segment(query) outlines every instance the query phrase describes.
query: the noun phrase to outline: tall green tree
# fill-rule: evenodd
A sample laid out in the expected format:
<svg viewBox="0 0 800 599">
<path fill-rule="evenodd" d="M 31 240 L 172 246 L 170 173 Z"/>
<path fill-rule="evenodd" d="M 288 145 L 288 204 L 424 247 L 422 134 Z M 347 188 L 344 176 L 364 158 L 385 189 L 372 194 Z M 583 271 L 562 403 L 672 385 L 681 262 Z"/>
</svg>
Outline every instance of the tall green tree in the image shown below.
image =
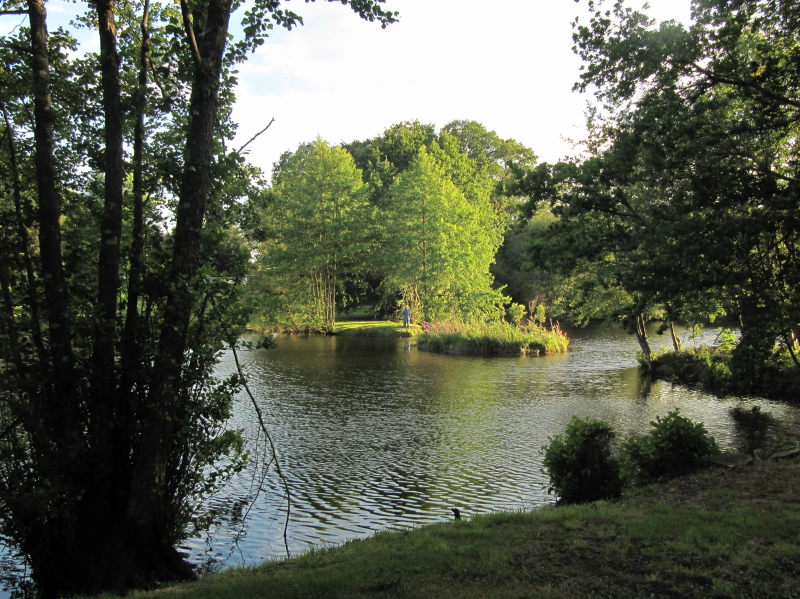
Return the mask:
<svg viewBox="0 0 800 599">
<path fill-rule="evenodd" d="M 502 238 L 503 222 L 494 210 L 487 194 L 479 201 L 471 202 L 447 175 L 444 166 L 423 148 L 407 170 L 399 175 L 390 190 L 382 212 L 386 230 L 386 239 L 379 257 L 383 276 L 383 286 L 392 292 L 399 293 L 421 319 L 430 320 L 453 318 L 489 318 L 501 315 L 504 295 L 491 287 L 493 280 L 489 268 Z"/>
<path fill-rule="evenodd" d="M 739 320 L 742 333 L 733 361 L 740 378 L 756 383 L 767 375 L 774 341 L 781 340 L 791 353 L 798 325 L 797 200 L 798 164 L 795 140 L 798 123 L 797 91 L 800 80 L 796 66 L 800 12 L 792 3 L 702 0 L 693 3 L 694 23 L 689 29 L 673 22 L 658 24 L 617 2 L 609 10 L 598 2 L 592 20 L 575 31 L 576 49 L 586 63 L 578 89 L 595 89 L 601 103 L 591 123 L 594 156 L 557 181 L 555 203 L 561 215 L 560 235 L 583 240 L 574 247 L 579 256 L 601 256 L 621 287 L 635 298 L 633 308 L 660 305 L 669 317 L 699 318 L 724 313 Z"/>
<path fill-rule="evenodd" d="M 262 246 L 261 267 L 254 277 L 256 288 L 278 295 L 277 302 L 266 303 L 266 307 L 284 306 L 280 312 L 264 315 L 265 319 L 298 326 L 309 326 L 328 331 L 333 330 L 345 283 L 356 281 L 365 272 L 370 253 L 377 241 L 375 226 L 374 208 L 369 202 L 361 171 L 357 169 L 350 153 L 340 146 L 333 147 L 319 139 L 313 142 L 301 145 L 295 152 L 282 155 L 274 173 L 271 199 L 262 212 L 261 216 L 267 240 Z"/>
</svg>

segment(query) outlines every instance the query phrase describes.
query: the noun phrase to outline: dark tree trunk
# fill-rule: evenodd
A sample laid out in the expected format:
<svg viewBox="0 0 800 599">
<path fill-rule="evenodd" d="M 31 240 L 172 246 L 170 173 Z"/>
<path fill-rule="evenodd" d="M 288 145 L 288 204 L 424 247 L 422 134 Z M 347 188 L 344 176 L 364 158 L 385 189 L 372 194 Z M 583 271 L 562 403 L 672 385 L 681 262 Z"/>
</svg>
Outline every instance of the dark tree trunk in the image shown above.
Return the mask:
<svg viewBox="0 0 800 599">
<path fill-rule="evenodd" d="M 120 245 L 122 213 L 123 157 L 122 115 L 120 103 L 120 61 L 117 51 L 116 31 L 113 0 L 96 0 L 96 6 L 100 39 L 100 62 L 102 79 L 105 140 L 104 163 L 104 208 L 102 217 L 99 254 L 97 310 L 92 381 L 95 419 L 98 426 L 107 428 L 112 420 L 115 394 L 115 353 L 117 298 L 119 287 Z"/>
<path fill-rule="evenodd" d="M 36 582 L 44 596 L 55 596 L 61 588 L 68 588 L 78 574 L 74 569 L 80 551 L 73 493 L 78 495 L 85 469 L 83 426 L 72 345 L 68 296 L 62 262 L 60 223 L 60 204 L 55 175 L 53 131 L 54 121 L 50 90 L 50 73 L 46 16 L 43 0 L 28 0 L 28 12 L 30 21 L 31 61 L 33 93 L 36 185 L 38 194 L 39 239 L 42 279 L 43 277 L 52 373 L 50 378 L 53 392 L 40 395 L 25 415 L 33 449 L 32 457 L 37 475 L 61 495 L 48 502 L 47 509 L 25 523 L 30 529 L 26 534 L 27 545 L 22 547 L 31 558 Z"/>
<path fill-rule="evenodd" d="M 144 185 L 143 181 L 144 131 L 148 76 L 149 44 L 149 0 L 145 0 L 141 28 L 141 41 L 138 86 L 135 109 L 133 166 L 133 214 L 129 260 L 128 295 L 121 353 L 121 392 L 129 397 L 128 403 L 133 400 L 133 393 L 140 393 L 139 384 L 142 372 L 139 342 L 139 301 L 141 290 L 141 278 L 143 263 L 144 233 Z"/>
<path fill-rule="evenodd" d="M 51 419 L 62 431 L 79 429 L 80 421 L 77 408 L 74 366 L 68 305 L 68 296 L 62 262 L 60 223 L 60 203 L 57 190 L 54 164 L 53 117 L 50 89 L 50 75 L 45 8 L 43 0 L 28 0 L 31 43 L 31 63 L 33 86 L 36 179 L 39 204 L 39 240 L 42 272 L 44 286 L 54 384 L 59 399 L 53 401 Z"/>
<path fill-rule="evenodd" d="M 113 0 L 95 0 L 100 46 L 100 63 L 104 125 L 104 204 L 100 227 L 100 246 L 98 250 L 98 280 L 91 382 L 90 435 L 91 447 L 85 494 L 79 509 L 80 537 L 85 558 L 94 564 L 86 579 L 89 591 L 98 591 L 116 587 L 117 577 L 127 569 L 124 523 L 119 516 L 125 510 L 129 472 L 129 436 L 118 420 L 121 404 L 116 375 L 117 305 L 120 280 L 123 168 L 123 120 L 121 104 L 120 60 L 117 49 L 117 38 Z"/>
<path fill-rule="evenodd" d="M 138 557 L 143 560 L 156 560 L 153 566 L 162 569 L 161 575 L 186 578 L 191 572 L 172 547 L 173 537 L 170 498 L 166 473 L 173 434 L 178 426 L 179 399 L 181 395 L 181 377 L 190 317 L 194 303 L 193 285 L 199 264 L 200 237 L 209 189 L 211 160 L 223 55 L 232 0 L 211 0 L 202 6 L 203 14 L 195 15 L 194 24 L 201 29 L 193 33 L 190 21 L 186 23 L 190 43 L 196 33 L 195 66 L 189 112 L 190 116 L 183 175 L 179 200 L 169 289 L 150 390 L 145 428 L 137 449 L 128 514 L 136 528 L 137 549 L 144 552 Z"/>
<path fill-rule="evenodd" d="M 4 105 L 2 110 L 8 137 L 9 161 L 11 168 L 12 194 L 15 216 L 15 223 L 20 250 L 23 261 L 27 286 L 27 292 L 30 314 L 30 330 L 39 362 L 41 383 L 45 384 L 47 377 L 47 353 L 45 349 L 42 336 L 40 315 L 33 261 L 30 251 L 31 246 L 22 205 L 22 189 L 13 130 Z"/>
</svg>

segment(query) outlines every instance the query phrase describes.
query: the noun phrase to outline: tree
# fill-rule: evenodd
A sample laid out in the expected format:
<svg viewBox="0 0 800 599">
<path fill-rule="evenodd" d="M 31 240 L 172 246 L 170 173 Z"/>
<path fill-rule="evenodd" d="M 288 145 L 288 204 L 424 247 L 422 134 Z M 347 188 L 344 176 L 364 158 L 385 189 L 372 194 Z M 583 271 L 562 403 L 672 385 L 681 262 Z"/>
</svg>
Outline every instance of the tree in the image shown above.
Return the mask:
<svg viewBox="0 0 800 599">
<path fill-rule="evenodd" d="M 671 22 L 658 25 L 618 2 L 608 11 L 598 3 L 590 24 L 576 28 L 574 40 L 585 65 L 579 90 L 593 88 L 602 102 L 591 122 L 593 156 L 549 185 L 534 187 L 546 196 L 549 190 L 562 220 L 554 229 L 555 234 L 580 242 L 564 255 L 603 261 L 617 284 L 634 298 L 633 307 L 660 307 L 669 319 L 703 320 L 723 314 L 740 319 L 742 335 L 733 359 L 743 380 L 756 381 L 764 377 L 775 339 L 782 338 L 789 352 L 800 318 L 797 312 L 797 154 L 794 142 L 798 123 L 798 74 L 791 57 L 797 44 L 798 9 L 783 3 L 749 1 L 695 1 L 693 26 L 688 29 Z"/>
<path fill-rule="evenodd" d="M 2 76 L 13 85 L 3 87 L 4 129 L 0 163 L 14 184 L 2 188 L 2 216 L 15 225 L 17 239 L 8 244 L 4 220 L 0 282 L 2 289 L 3 380 L 0 408 L 0 498 L 3 532 L 30 558 L 34 579 L 44 596 L 121 590 L 192 575 L 174 545 L 182 538 L 200 498 L 214 486 L 203 477 L 212 470 L 223 476 L 237 465 L 238 435 L 221 430 L 238 380 L 215 381 L 210 374 L 222 344 L 234 338 L 246 314 L 236 301 L 247 263 L 246 248 L 232 227 L 230 202 L 243 187 L 231 181 L 246 173 L 240 157 L 224 149 L 234 79 L 230 69 L 277 24 L 289 28 L 303 21 L 276 0 L 257 0 L 244 17 L 244 39 L 228 46 L 228 22 L 235 4 L 229 0 L 180 4 L 180 14 L 170 10 L 97 0 L 91 19 L 101 38 L 100 55 L 72 58 L 60 50 L 71 43 L 64 33 L 49 38 L 43 0 L 27 1 L 28 35 L 2 41 L 3 50 L 14 54 Z M 135 105 L 135 202 L 132 214 L 126 209 L 125 140 L 128 105 Z M 387 24 L 396 18 L 375 0 L 345 2 L 361 17 Z M 174 205 L 175 220 L 146 222 L 145 196 L 165 201 L 149 211 L 152 219 Z M 157 104 L 172 117 L 149 131 L 141 119 L 157 113 Z M 152 159 L 160 176 L 144 181 L 142 163 Z M 154 98 L 146 65 L 157 67 L 151 72 L 162 94 Z M 33 145 L 33 164 L 17 148 Z M 37 247 L 21 229 L 37 230 Z M 7 2 L 10 11 L 19 13 L 16 2 Z M 16 273 L 5 266 L 26 264 Z M 155 26 L 147 15 L 164 19 Z M 33 101 L 32 119 L 25 102 Z M 66 75 L 51 80 L 53 71 Z"/>
<path fill-rule="evenodd" d="M 275 313 L 265 315 L 268 320 L 280 322 L 282 316 L 294 321 L 286 324 L 315 327 L 325 331 L 333 330 L 343 288 L 346 282 L 356 281 L 365 270 L 369 253 L 377 241 L 375 231 L 374 207 L 369 203 L 361 174 L 348 151 L 339 146 L 332 147 L 320 139 L 301 145 L 296 152 L 283 154 L 274 173 L 271 199 L 261 216 L 267 241 L 263 245 L 259 271 L 255 276 L 257 288 L 266 291 L 271 288 L 284 298 L 283 306 L 291 305 L 295 315 Z"/>
<path fill-rule="evenodd" d="M 386 130 L 382 136 L 369 140 L 351 143 L 346 146 L 364 173 L 364 179 L 371 189 L 370 198 L 383 212 L 392 212 L 400 203 L 390 197 L 395 182 L 413 167 L 422 149 L 439 165 L 444 177 L 453 183 L 475 209 L 483 211 L 489 204 L 496 214 L 485 216 L 493 232 L 496 225 L 504 230 L 515 214 L 509 209 L 519 200 L 507 188 L 514 165 L 529 166 L 536 160 L 532 151 L 513 140 L 505 140 L 475 121 L 455 121 L 445 126 L 437 134 L 435 127 L 414 121 L 397 124 Z M 375 292 L 385 312 L 395 309 L 399 300 L 397 285 L 379 285 L 384 275 L 381 265 L 376 262 L 370 277 L 376 287 Z M 490 279 L 489 286 L 494 286 L 494 281 Z"/>
<path fill-rule="evenodd" d="M 403 303 L 408 303 L 422 319 L 497 317 L 503 313 L 504 296 L 492 287 L 492 279 L 489 269 L 501 240 L 503 223 L 492 207 L 487 194 L 481 203 L 471 203 L 447 176 L 444 167 L 422 147 L 407 171 L 399 175 L 389 192 L 383 211 L 387 234 L 380 260 L 384 288 L 401 294 Z"/>
</svg>

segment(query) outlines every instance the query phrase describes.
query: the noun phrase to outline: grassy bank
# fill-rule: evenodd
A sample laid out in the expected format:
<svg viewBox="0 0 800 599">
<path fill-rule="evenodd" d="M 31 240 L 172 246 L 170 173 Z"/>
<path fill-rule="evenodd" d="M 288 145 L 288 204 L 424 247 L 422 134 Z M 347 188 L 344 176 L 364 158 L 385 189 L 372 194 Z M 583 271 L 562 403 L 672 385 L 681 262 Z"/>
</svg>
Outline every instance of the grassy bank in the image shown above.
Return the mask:
<svg viewBox="0 0 800 599">
<path fill-rule="evenodd" d="M 338 335 L 376 337 L 413 337 L 418 335 L 423 331 L 419 325 L 413 324 L 409 327 L 404 327 L 401 322 L 391 321 L 361 320 L 355 320 L 353 321 L 338 321 L 334 329 L 334 334 Z"/>
<path fill-rule="evenodd" d="M 618 502 L 564 507 L 547 507 L 532 512 L 489 515 L 402 532 L 380 533 L 369 539 L 248 570 L 239 570 L 208 576 L 195 583 L 132 595 L 141 599 L 172 594 L 188 598 L 311 597 L 531 597 L 554 598 L 595 597 L 800 597 L 796 582 L 800 574 L 800 464 L 794 463 L 761 463 L 732 470 L 710 470 L 641 491 Z"/>
<path fill-rule="evenodd" d="M 720 396 L 753 394 L 775 399 L 797 399 L 800 395 L 800 369 L 776 359 L 759 381 L 737 379 L 731 372 L 731 350 L 716 347 L 701 346 L 676 352 L 668 352 L 656 356 L 651 366 L 654 377 L 706 390 Z"/>
<path fill-rule="evenodd" d="M 484 355 L 543 355 L 549 353 L 558 353 L 568 351 L 569 340 L 565 333 L 556 325 L 549 328 L 534 324 L 523 326 L 516 326 L 503 321 L 495 321 L 487 323 L 463 323 L 455 321 L 428 324 L 418 340 L 418 349 L 437 352 Z"/>
</svg>

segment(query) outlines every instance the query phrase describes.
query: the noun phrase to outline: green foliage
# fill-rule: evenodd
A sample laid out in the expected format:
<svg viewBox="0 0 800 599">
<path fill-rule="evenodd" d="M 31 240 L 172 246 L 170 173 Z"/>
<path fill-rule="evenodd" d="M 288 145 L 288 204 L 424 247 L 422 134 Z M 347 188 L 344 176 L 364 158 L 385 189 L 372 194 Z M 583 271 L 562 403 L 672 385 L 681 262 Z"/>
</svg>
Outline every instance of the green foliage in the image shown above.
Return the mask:
<svg viewBox="0 0 800 599">
<path fill-rule="evenodd" d="M 698 386 L 712 391 L 723 396 L 736 386 L 731 373 L 730 363 L 731 357 L 729 351 L 719 347 L 700 346 L 692 348 L 688 348 L 679 352 L 668 352 L 658 355 L 653 362 L 653 372 L 664 379 L 673 380 L 691 386 Z"/>
<path fill-rule="evenodd" d="M 559 496 L 561 503 L 580 503 L 620 497 L 622 490 L 622 481 L 618 464 L 611 454 L 611 443 L 616 435 L 608 423 L 598 420 L 574 417 L 568 425 L 564 434 L 553 437 L 548 445 L 544 447 L 544 467 L 550 479 L 550 486 L 548 491 Z"/>
<path fill-rule="evenodd" d="M 506 310 L 506 316 L 511 323 L 518 326 L 521 322 L 525 315 L 527 310 L 524 305 L 516 303 L 512 303 Z"/>
<path fill-rule="evenodd" d="M 576 51 L 585 62 L 578 90 L 594 90 L 601 105 L 590 116 L 589 157 L 581 161 L 536 167 L 518 174 L 516 188 L 529 197 L 526 216 L 545 202 L 559 219 L 544 236 L 531 237 L 532 268 L 546 270 L 563 282 L 563 292 L 554 304 L 574 322 L 598 318 L 632 321 L 662 309 L 671 320 L 710 321 L 720 316 L 736 318 L 743 326 L 730 366 L 742 391 L 752 391 L 777 374 L 770 363 L 776 338 L 790 349 L 800 324 L 799 199 L 800 163 L 797 146 L 799 73 L 795 66 L 800 8 L 775 2 L 710 0 L 695 3 L 691 28 L 674 22 L 658 24 L 620 2 L 608 6 L 590 2 L 591 18 L 575 26 Z"/>
<path fill-rule="evenodd" d="M 737 340 L 736 332 L 730 329 L 724 328 L 720 329 L 715 339 L 715 345 L 725 351 L 731 351 L 735 347 Z"/>
<path fill-rule="evenodd" d="M 451 320 L 424 324 L 424 332 L 418 339 L 418 349 L 437 352 L 483 355 L 543 355 L 549 353 L 559 353 L 568 351 L 569 339 L 556 323 L 550 328 L 531 323 L 521 327 L 501 320 L 464 322 Z"/>
<path fill-rule="evenodd" d="M 373 235 L 375 219 L 374 210 L 368 201 L 365 186 L 350 154 L 341 147 L 333 147 L 319 139 L 309 144 L 303 144 L 293 153 L 285 153 L 275 169 L 272 192 L 264 198 L 264 205 L 257 209 L 262 239 L 258 268 L 253 278 L 252 293 L 261 296 L 256 317 L 264 323 L 315 328 L 326 332 L 333 329 L 345 282 L 357 280 L 365 270 L 369 253 L 378 240 Z"/>
<path fill-rule="evenodd" d="M 293 153 L 286 153 L 277 164 L 271 191 L 253 199 L 251 230 L 262 257 L 251 280 L 250 293 L 263 307 L 252 318 L 260 326 L 276 325 L 331 331 L 335 310 L 366 303 L 374 306 L 375 315 L 386 316 L 407 303 L 419 319 L 493 319 L 502 315 L 507 298 L 496 285 L 489 269 L 501 243 L 508 216 L 503 213 L 500 185 L 513 161 L 531 162 L 533 154 L 512 140 L 502 140 L 475 122 L 457 122 L 437 133 L 433 126 L 409 121 L 392 126 L 380 138 L 349 143 L 346 147 L 352 158 L 347 168 L 348 191 L 342 192 L 339 207 L 350 205 L 353 210 L 337 219 L 330 217 L 325 198 L 335 179 L 345 175 L 331 163 L 323 165 L 313 144 L 306 144 Z"/>
<path fill-rule="evenodd" d="M 649 482 L 680 475 L 692 472 L 707 464 L 710 457 L 720 451 L 716 442 L 709 434 L 702 423 L 696 423 L 680 415 L 677 409 L 650 423 L 652 428 L 647 435 L 632 437 L 625 442 L 622 448 L 623 461 L 626 471 L 626 477 L 638 482 Z"/>
<path fill-rule="evenodd" d="M 501 315 L 505 299 L 500 291 L 493 289 L 489 267 L 502 239 L 502 223 L 490 204 L 488 194 L 470 199 L 448 177 L 443 166 L 423 148 L 407 170 L 399 175 L 384 202 L 383 217 L 385 240 L 383 248 L 377 256 L 377 266 L 383 276 L 382 286 L 388 292 L 401 294 L 401 303 L 407 303 L 422 320 L 434 320 L 452 318 L 495 318 Z"/>
</svg>

